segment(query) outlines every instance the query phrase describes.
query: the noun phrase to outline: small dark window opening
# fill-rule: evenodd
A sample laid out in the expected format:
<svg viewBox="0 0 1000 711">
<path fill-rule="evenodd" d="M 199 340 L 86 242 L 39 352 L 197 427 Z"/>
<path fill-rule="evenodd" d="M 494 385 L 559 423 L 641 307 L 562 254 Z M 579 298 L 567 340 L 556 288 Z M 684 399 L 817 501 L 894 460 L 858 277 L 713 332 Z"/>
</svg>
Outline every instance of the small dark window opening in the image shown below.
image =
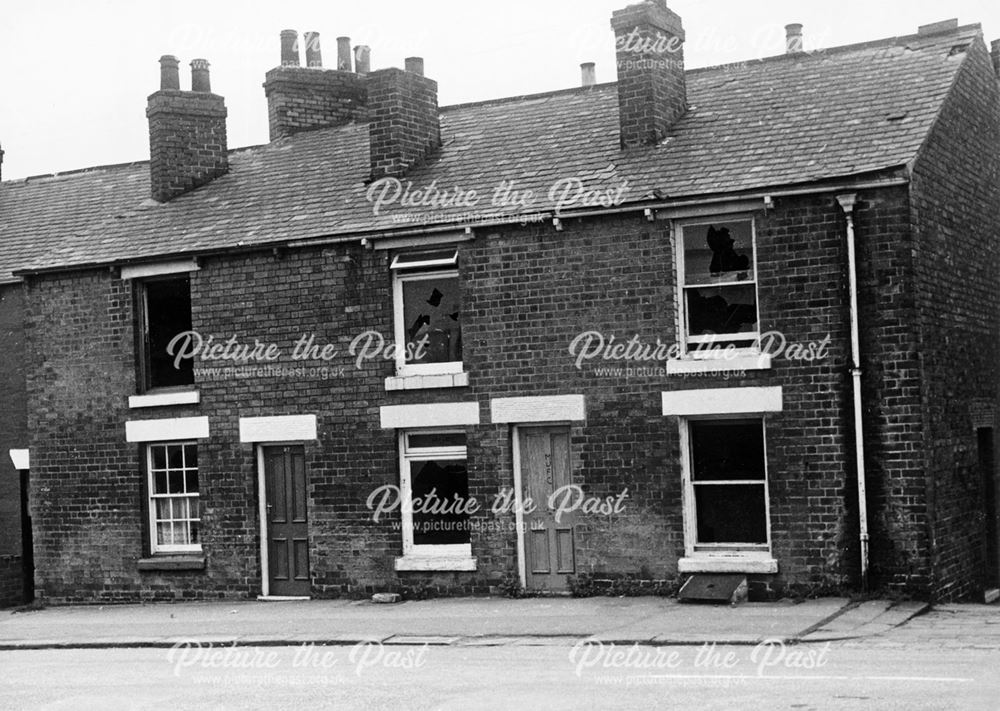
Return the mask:
<svg viewBox="0 0 1000 711">
<path fill-rule="evenodd" d="M 146 281 L 142 284 L 141 299 L 142 350 L 141 375 L 144 390 L 191 385 L 194 381 L 193 358 L 177 359 L 179 344 L 174 344 L 172 356 L 169 351 L 171 343 L 178 335 L 192 330 L 190 283 L 188 276 Z"/>
</svg>

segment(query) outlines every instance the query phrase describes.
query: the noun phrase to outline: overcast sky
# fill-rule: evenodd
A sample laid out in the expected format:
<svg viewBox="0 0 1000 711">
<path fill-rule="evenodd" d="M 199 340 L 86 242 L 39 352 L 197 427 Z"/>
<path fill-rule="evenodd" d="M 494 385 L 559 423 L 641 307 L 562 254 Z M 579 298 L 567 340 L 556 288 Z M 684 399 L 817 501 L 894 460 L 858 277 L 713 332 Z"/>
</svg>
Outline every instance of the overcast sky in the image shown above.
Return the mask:
<svg viewBox="0 0 1000 711">
<path fill-rule="evenodd" d="M 334 64 L 337 35 L 350 35 L 353 44 L 371 45 L 373 69 L 402 65 L 405 56 L 424 56 L 427 76 L 439 81 L 439 104 L 444 105 L 578 86 L 581 61 L 596 61 L 598 82 L 615 80 L 610 14 L 630 0 L 505 0 L 497 2 L 442 0 L 381 0 L 374 2 L 335 0 L 168 1 L 106 0 L 0 0 L 0 143 L 6 152 L 2 178 L 8 179 L 149 158 L 145 98 L 158 88 L 159 56 L 172 53 L 182 60 L 182 88 L 189 88 L 189 61 L 199 56 L 210 60 L 212 89 L 226 98 L 230 148 L 267 142 L 267 111 L 262 85 L 265 72 L 279 63 L 279 31 L 285 29 L 320 31 L 325 65 Z M 919 25 L 957 17 L 961 24 L 982 23 L 987 41 L 1000 37 L 1000 3 L 995 0 L 845 0 L 807 3 L 799 0 L 667 0 L 682 18 L 687 35 L 685 59 L 690 68 L 782 53 L 785 23 L 803 22 L 807 50 L 913 33 Z"/>
</svg>

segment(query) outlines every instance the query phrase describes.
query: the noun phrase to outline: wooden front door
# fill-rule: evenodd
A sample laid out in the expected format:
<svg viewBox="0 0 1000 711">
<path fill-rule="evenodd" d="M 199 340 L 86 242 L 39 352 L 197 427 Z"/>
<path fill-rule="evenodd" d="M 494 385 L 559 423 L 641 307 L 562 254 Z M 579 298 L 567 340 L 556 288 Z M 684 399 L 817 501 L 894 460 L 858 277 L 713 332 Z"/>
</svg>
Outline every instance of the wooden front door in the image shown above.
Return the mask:
<svg viewBox="0 0 1000 711">
<path fill-rule="evenodd" d="M 263 448 L 268 565 L 269 595 L 278 596 L 309 596 L 310 590 L 307 508 L 307 487 L 303 448 L 299 446 L 272 446 Z"/>
<path fill-rule="evenodd" d="M 527 427 L 518 430 L 522 494 L 526 504 L 529 496 L 536 510 L 524 514 L 525 587 L 537 591 L 564 591 L 568 589 L 567 576 L 575 574 L 575 549 L 574 514 L 563 514 L 559 522 L 548 505 L 551 494 L 559 488 L 571 483 L 569 432 L 567 427 Z"/>
</svg>

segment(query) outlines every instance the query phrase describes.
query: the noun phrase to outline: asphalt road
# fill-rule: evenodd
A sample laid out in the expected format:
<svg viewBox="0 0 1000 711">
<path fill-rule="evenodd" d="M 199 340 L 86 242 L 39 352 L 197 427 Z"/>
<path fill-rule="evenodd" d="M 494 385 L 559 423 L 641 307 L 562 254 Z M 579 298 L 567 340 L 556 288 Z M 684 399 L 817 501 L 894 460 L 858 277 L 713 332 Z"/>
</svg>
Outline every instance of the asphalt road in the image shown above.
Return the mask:
<svg viewBox="0 0 1000 711">
<path fill-rule="evenodd" d="M 770 709 L 822 710 L 851 709 L 1000 709 L 1000 652 L 996 648 L 956 647 L 947 649 L 935 644 L 885 644 L 876 640 L 826 645 L 708 647 L 704 646 L 649 647 L 577 646 L 415 647 L 411 646 L 214 648 L 0 651 L 0 709 L 63 709 L 77 711 L 116 709 L 390 709 L 397 711 L 412 709 Z"/>
</svg>

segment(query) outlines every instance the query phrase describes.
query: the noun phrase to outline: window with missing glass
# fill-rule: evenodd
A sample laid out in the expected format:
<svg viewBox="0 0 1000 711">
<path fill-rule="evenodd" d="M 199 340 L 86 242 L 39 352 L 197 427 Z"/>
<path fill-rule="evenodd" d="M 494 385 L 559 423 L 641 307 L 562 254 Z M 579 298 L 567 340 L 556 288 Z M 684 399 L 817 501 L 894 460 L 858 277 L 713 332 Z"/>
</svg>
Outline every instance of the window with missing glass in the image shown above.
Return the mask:
<svg viewBox="0 0 1000 711">
<path fill-rule="evenodd" d="M 149 496 L 150 545 L 152 553 L 195 552 L 201 550 L 200 527 L 200 487 L 198 461 L 198 445 L 192 442 L 153 444 L 147 445 L 147 460 Z"/>
<path fill-rule="evenodd" d="M 694 550 L 709 550 L 716 548 L 766 549 L 769 542 L 767 484 L 763 419 L 758 418 L 734 420 L 688 420 L 687 427 L 689 456 L 688 467 L 689 516 L 693 516 L 688 531 L 695 533 Z"/>
<path fill-rule="evenodd" d="M 457 264 L 457 248 L 451 247 L 429 251 L 400 253 L 395 255 L 391 263 L 394 291 L 394 311 L 397 372 L 401 374 L 429 374 L 462 372 L 461 293 Z"/>
<path fill-rule="evenodd" d="M 755 237 L 753 219 L 747 218 L 685 224 L 680 227 L 679 272 L 681 286 L 683 341 L 688 353 L 728 347 L 751 348 L 756 344 L 758 337 L 758 314 L 756 286 Z"/>
<path fill-rule="evenodd" d="M 189 358 L 176 361 L 176 347 L 173 356 L 170 352 L 170 343 L 180 334 L 192 330 L 190 278 L 186 275 L 175 276 L 147 279 L 137 283 L 137 297 L 139 314 L 140 352 L 140 383 L 143 392 L 163 388 L 188 386 L 194 383 L 193 360 Z"/>
<path fill-rule="evenodd" d="M 428 431 L 406 431 L 400 434 L 403 543 L 403 555 L 471 556 L 471 544 L 466 436 L 462 431 Z"/>
</svg>

